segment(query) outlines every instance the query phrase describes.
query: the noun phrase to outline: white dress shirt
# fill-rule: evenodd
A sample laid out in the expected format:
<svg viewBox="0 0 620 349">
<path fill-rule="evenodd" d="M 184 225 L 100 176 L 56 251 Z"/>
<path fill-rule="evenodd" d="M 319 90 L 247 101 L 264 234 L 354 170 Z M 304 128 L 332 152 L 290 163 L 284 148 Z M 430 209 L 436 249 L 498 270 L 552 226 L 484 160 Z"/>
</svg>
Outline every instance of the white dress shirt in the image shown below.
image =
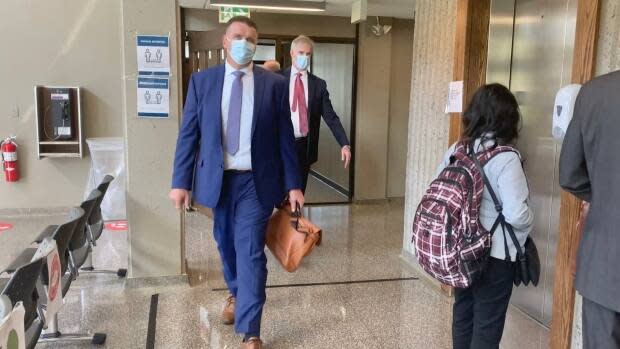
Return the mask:
<svg viewBox="0 0 620 349">
<path fill-rule="evenodd" d="M 293 125 L 295 137 L 298 138 L 305 137 L 308 135 L 303 135 L 300 129 L 299 112 L 299 108 L 295 111 L 292 110 L 293 103 L 295 90 L 295 85 L 298 73 L 301 72 L 302 73 L 301 77 L 304 87 L 305 94 L 306 106 L 308 105 L 308 75 L 307 71 L 299 71 L 295 66 L 291 66 L 291 73 L 289 91 L 289 97 L 291 109 L 291 117 Z M 307 115 L 308 119 L 311 116 Z"/>
<path fill-rule="evenodd" d="M 254 86 L 253 65 L 251 64 L 247 67 L 240 70 L 245 73 L 242 78 L 243 90 L 240 125 L 240 129 L 239 148 L 236 154 L 232 155 L 225 151 L 225 145 L 227 142 L 227 126 L 229 109 L 232 87 L 235 77 L 233 74 L 236 70 L 227 62 L 225 66 L 225 74 L 223 87 L 221 107 L 222 117 L 222 137 L 224 153 L 224 164 L 225 170 L 252 170 L 251 153 L 252 124 L 254 108 Z"/>
</svg>

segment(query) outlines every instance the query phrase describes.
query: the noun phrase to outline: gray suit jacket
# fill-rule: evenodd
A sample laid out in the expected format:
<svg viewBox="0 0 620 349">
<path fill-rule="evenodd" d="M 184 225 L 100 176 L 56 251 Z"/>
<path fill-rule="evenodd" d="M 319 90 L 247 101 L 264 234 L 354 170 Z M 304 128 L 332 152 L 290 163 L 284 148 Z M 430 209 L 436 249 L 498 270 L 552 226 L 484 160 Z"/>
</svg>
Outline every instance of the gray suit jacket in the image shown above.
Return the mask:
<svg viewBox="0 0 620 349">
<path fill-rule="evenodd" d="M 560 160 L 560 185 L 566 190 L 591 204 L 582 240 L 579 248 L 576 280 L 575 287 L 585 298 L 620 313 L 620 82 L 620 70 L 595 79 L 583 86 L 576 102 L 574 116 L 569 126 L 563 145 Z"/>
</svg>

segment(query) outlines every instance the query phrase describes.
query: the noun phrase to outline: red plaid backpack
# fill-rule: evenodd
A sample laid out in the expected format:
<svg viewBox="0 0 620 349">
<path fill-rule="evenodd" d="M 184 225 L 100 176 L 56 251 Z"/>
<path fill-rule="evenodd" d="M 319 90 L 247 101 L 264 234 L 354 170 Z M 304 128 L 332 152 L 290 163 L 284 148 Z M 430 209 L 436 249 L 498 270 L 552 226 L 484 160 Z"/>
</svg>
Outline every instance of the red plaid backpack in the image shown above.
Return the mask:
<svg viewBox="0 0 620 349">
<path fill-rule="evenodd" d="M 417 208 L 413 224 L 413 242 L 418 262 L 425 271 L 444 284 L 459 288 L 467 288 L 478 278 L 490 253 L 492 232 L 487 231 L 478 220 L 484 186 L 483 175 L 472 158 L 473 148 L 469 142 L 462 141 L 458 143 L 448 165 L 430 185 Z M 507 146 L 496 146 L 476 154 L 481 167 L 498 154 L 509 151 L 516 152 L 514 148 Z"/>
</svg>

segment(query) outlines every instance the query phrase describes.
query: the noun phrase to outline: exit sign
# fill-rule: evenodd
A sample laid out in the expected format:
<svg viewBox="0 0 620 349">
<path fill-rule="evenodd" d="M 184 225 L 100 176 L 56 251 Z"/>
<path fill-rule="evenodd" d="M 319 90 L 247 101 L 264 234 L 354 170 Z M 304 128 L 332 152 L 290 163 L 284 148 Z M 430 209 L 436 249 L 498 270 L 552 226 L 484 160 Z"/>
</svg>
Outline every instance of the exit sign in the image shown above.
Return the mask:
<svg viewBox="0 0 620 349">
<path fill-rule="evenodd" d="M 232 18 L 238 16 L 244 16 L 249 18 L 250 16 L 250 12 L 249 8 L 235 7 L 220 7 L 219 12 L 219 22 L 222 23 L 226 23 Z"/>
</svg>

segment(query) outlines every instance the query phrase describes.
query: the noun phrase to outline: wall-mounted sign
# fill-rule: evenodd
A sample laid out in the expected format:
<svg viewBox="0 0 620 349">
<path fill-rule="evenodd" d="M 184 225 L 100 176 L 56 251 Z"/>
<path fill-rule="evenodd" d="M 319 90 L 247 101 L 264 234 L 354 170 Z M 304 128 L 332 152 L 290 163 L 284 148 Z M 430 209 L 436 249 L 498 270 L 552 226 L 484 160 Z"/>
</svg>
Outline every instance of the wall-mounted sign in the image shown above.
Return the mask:
<svg viewBox="0 0 620 349">
<path fill-rule="evenodd" d="M 168 78 L 157 78 L 139 77 L 137 80 L 137 98 L 138 116 L 142 118 L 167 118 L 169 115 L 169 82 Z"/>
<path fill-rule="evenodd" d="M 226 23 L 232 18 L 238 16 L 244 16 L 250 18 L 250 12 L 249 8 L 235 7 L 220 7 L 219 10 L 219 22 L 222 23 Z"/>
<path fill-rule="evenodd" d="M 169 40 L 168 36 L 144 35 L 137 35 L 137 49 L 138 71 L 138 75 L 151 75 L 170 76 L 170 59 Z"/>
</svg>

